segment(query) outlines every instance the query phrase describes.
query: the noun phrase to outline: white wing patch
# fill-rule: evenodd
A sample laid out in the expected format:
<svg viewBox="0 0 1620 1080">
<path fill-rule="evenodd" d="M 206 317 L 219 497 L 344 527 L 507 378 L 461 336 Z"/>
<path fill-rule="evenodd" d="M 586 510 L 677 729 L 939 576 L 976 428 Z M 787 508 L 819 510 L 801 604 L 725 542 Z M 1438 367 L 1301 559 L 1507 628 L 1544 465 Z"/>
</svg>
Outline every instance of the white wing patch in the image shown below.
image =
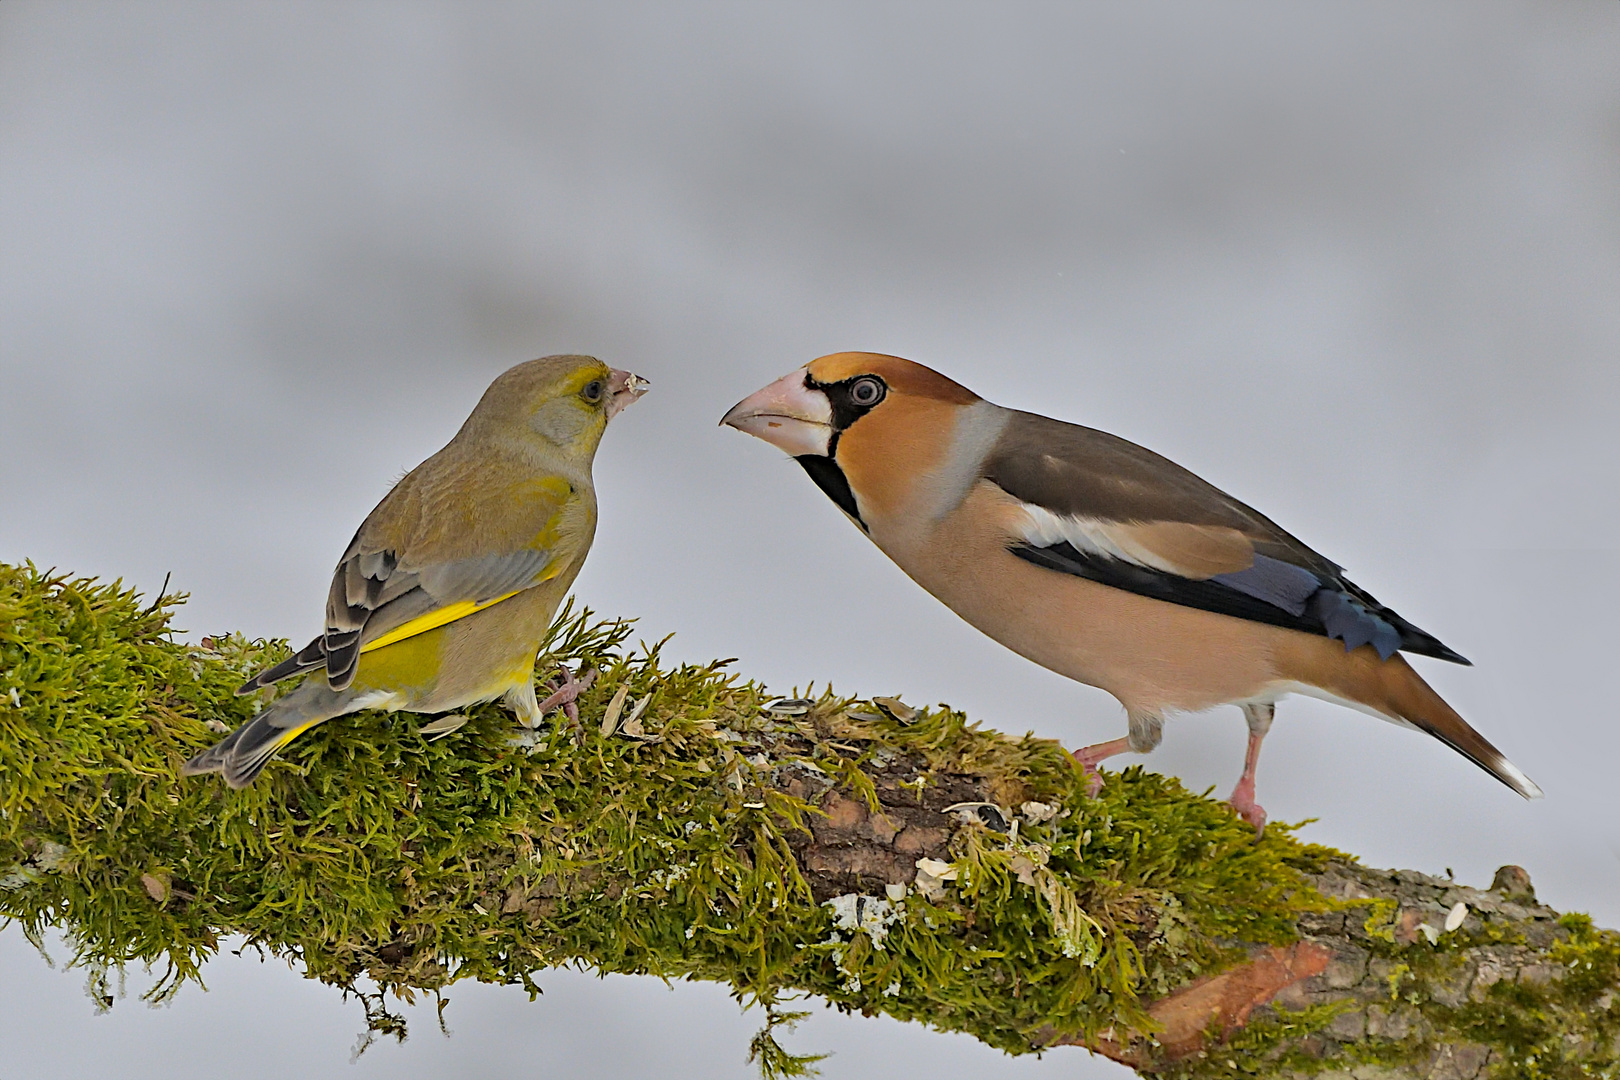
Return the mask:
<svg viewBox="0 0 1620 1080">
<path fill-rule="evenodd" d="M 1114 559 L 1172 574 L 1183 574 L 1181 568 L 1138 543 L 1134 543 L 1126 530 L 1118 528 L 1119 523 L 1074 515 L 1057 515 L 1037 505 L 1019 502 L 1027 520 L 1021 530 L 1024 539 L 1034 546 L 1047 547 L 1066 542 L 1082 553 Z"/>
</svg>

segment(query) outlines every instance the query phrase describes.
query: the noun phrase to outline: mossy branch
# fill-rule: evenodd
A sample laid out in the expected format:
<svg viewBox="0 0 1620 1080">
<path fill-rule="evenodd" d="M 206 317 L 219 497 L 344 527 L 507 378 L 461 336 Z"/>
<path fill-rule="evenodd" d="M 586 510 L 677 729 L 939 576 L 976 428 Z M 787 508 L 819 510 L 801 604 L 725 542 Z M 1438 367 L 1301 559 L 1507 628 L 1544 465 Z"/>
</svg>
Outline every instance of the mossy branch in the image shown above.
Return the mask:
<svg viewBox="0 0 1620 1080">
<path fill-rule="evenodd" d="M 1411 873 L 1375 872 L 1273 826 L 1261 841 L 1222 804 L 1133 767 L 1088 798 L 1068 756 L 1052 741 L 980 730 L 957 711 L 822 695 L 786 706 L 726 666 L 665 665 L 657 647 L 628 650 L 629 624 L 564 614 L 547 656 L 602 672 L 582 702 L 583 734 L 521 732 L 497 706 L 473 709 L 459 730 L 406 715 L 358 714 L 311 731 L 244 792 L 177 775 L 177 765 L 260 705 L 231 693 L 245 675 L 285 654 L 285 644 L 222 636 L 183 645 L 168 630 L 179 596 L 148 602 L 126 587 L 0 565 L 0 922 L 64 929 L 93 973 L 135 961 L 165 965 L 158 998 L 200 978 L 224 934 L 296 961 L 308 976 L 351 990 L 366 976 L 381 989 L 364 998 L 373 1029 L 393 1030 L 384 997 L 435 993 L 458 979 L 525 985 L 552 965 L 719 981 L 769 1015 L 752 1053 L 769 1074 L 805 1069 L 774 1040 L 780 1002 L 799 995 L 969 1034 L 1011 1054 L 1085 1045 L 1156 1077 L 1276 1077 L 1356 1070 L 1394 1078 L 1615 1076 L 1620 939 L 1534 904 L 1523 881 L 1481 891 Z"/>
</svg>

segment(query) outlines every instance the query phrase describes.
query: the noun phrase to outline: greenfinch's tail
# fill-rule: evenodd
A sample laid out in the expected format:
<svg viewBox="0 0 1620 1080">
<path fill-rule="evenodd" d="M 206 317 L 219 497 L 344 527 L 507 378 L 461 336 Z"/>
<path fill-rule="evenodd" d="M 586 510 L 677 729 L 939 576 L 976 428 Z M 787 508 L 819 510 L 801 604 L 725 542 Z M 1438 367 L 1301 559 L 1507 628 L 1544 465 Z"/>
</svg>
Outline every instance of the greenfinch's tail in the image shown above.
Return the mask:
<svg viewBox="0 0 1620 1080">
<path fill-rule="evenodd" d="M 332 692 L 321 679 L 311 679 L 288 695 L 273 703 L 249 722 L 239 727 L 214 746 L 193 757 L 180 768 L 182 776 L 219 772 L 231 788 L 240 789 L 251 783 L 275 754 L 311 727 L 349 711 L 348 699 L 351 695 Z"/>
<path fill-rule="evenodd" d="M 237 696 L 246 696 L 274 683 L 326 665 L 327 661 L 324 636 L 314 639 L 309 645 L 285 660 L 257 674 L 236 690 Z"/>
</svg>

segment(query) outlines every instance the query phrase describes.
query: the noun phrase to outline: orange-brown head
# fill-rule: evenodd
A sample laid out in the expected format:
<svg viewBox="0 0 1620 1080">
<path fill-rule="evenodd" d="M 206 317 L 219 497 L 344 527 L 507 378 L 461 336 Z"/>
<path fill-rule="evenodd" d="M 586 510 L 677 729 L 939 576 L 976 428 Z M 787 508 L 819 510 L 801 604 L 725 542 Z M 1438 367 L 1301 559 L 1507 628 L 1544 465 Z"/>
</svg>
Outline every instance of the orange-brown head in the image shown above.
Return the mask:
<svg viewBox="0 0 1620 1080">
<path fill-rule="evenodd" d="M 869 518 L 902 512 L 919 478 L 935 474 L 948 457 L 961 410 L 982 401 L 976 394 L 930 368 L 898 357 L 875 353 L 845 352 L 821 357 L 746 398 L 729 411 L 720 422 L 768 441 L 792 455 L 836 504 L 865 529 Z"/>
</svg>

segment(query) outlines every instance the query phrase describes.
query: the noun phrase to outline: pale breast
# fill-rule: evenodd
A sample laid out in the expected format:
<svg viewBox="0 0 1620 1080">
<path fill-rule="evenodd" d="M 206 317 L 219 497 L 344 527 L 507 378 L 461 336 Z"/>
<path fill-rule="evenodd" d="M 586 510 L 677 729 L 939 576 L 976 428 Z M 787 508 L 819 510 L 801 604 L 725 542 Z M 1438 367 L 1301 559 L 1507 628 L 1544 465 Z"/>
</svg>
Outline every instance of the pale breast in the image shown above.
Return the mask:
<svg viewBox="0 0 1620 1080">
<path fill-rule="evenodd" d="M 873 539 L 917 582 L 971 624 L 995 640 L 1048 669 L 1111 692 L 1132 711 L 1196 710 L 1256 696 L 1276 679 L 1273 658 L 1276 635 L 1291 632 L 1148 598 L 1028 563 L 1007 550 L 1019 537 L 1024 515 L 1019 503 L 988 481 L 978 483 L 958 507 L 924 535 L 889 538 L 874 530 Z"/>
</svg>

